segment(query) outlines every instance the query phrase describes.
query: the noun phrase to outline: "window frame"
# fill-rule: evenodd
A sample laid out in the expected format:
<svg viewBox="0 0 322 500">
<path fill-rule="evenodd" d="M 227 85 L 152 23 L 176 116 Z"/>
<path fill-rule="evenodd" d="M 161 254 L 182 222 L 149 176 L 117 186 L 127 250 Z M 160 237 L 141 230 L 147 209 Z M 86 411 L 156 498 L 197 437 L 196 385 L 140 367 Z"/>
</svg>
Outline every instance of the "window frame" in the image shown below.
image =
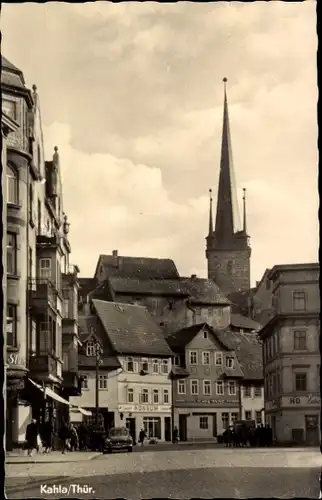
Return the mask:
<svg viewBox="0 0 322 500">
<path fill-rule="evenodd" d="M 134 388 L 127 388 L 127 403 L 132 404 L 134 404 Z M 131 394 L 131 398 L 130 397 Z M 130 399 L 132 398 L 132 400 Z"/>
<path fill-rule="evenodd" d="M 198 355 L 197 351 L 193 350 L 190 350 L 189 353 L 189 364 L 192 366 L 196 366 L 198 363 Z M 195 358 L 195 362 L 192 362 L 192 356 L 193 354 Z"/>
<path fill-rule="evenodd" d="M 126 358 L 126 371 L 129 373 L 134 373 L 134 361 L 133 356 L 132 358 L 131 356 Z M 129 369 L 129 363 L 132 363 L 132 370 Z"/>
<path fill-rule="evenodd" d="M 252 398 L 252 387 L 247 385 L 243 387 L 243 397 L 246 398 Z"/>
<path fill-rule="evenodd" d="M 199 429 L 202 430 L 209 430 L 209 420 L 208 416 L 203 415 L 199 417 Z"/>
<path fill-rule="evenodd" d="M 237 392 L 237 386 L 235 381 L 228 381 L 228 395 L 232 396 L 236 396 Z M 232 388 L 233 390 L 233 391 L 231 390 Z"/>
<path fill-rule="evenodd" d="M 160 364 L 158 359 L 152 359 L 152 374 L 159 374 L 160 372 Z M 156 371 L 155 369 L 156 367 Z"/>
<path fill-rule="evenodd" d="M 262 422 L 262 412 L 259 410 L 255 410 L 255 421 L 256 425 L 258 425 L 262 424 L 263 420 Z"/>
<path fill-rule="evenodd" d="M 90 340 L 86 342 L 86 356 L 90 357 L 94 357 L 96 353 L 95 346 L 95 342 Z M 92 350 L 90 349 L 91 347 L 92 349 Z M 92 354 L 90 353 L 91 351 L 92 353 Z"/>
<path fill-rule="evenodd" d="M 229 412 L 222 412 L 221 416 L 222 426 L 225 430 L 226 429 L 229 427 Z"/>
<path fill-rule="evenodd" d="M 296 351 L 307 351 L 307 330 L 305 329 L 294 329 L 293 332 L 293 349 Z M 297 347 L 297 341 L 299 341 L 303 339 L 304 338 L 304 342 L 305 346 L 304 347 L 300 347 L 300 341 Z M 296 334 L 304 334 L 304 337 L 300 338 L 302 337 L 296 337 Z"/>
<path fill-rule="evenodd" d="M 88 390 L 89 388 L 88 383 L 89 379 L 88 381 L 88 376 L 89 375 L 86 374 L 82 375 L 82 380 L 81 384 L 82 390 L 85 389 L 83 390 Z"/>
<path fill-rule="evenodd" d="M 295 372 L 294 375 L 294 388 L 296 393 L 302 393 L 307 392 L 308 388 L 308 376 L 307 372 Z M 300 388 L 297 387 L 297 377 L 300 377 L 298 376 L 302 376 L 305 381 L 305 387 L 304 389 Z"/>
<path fill-rule="evenodd" d="M 191 379 L 190 382 L 190 391 L 191 395 L 196 396 L 200 395 L 199 394 L 199 380 L 197 379 Z M 193 392 L 193 386 L 197 388 L 197 392 Z"/>
<path fill-rule="evenodd" d="M 4 98 L 2 98 L 2 112 L 15 121 L 17 121 L 17 103 L 15 100 L 9 99 L 6 97 Z M 5 108 L 4 103 L 8 103 L 12 106 L 12 110 L 7 110 L 3 108 Z"/>
<path fill-rule="evenodd" d="M 215 352 L 215 366 L 221 366 L 222 368 L 223 364 L 223 353 L 221 352 Z M 218 363 L 218 360 L 220 360 L 220 363 Z"/>
<path fill-rule="evenodd" d="M 153 388 L 152 393 L 152 404 L 157 405 L 161 404 L 160 403 L 160 394 L 159 394 L 160 392 L 158 388 Z M 155 396 L 157 396 L 157 401 L 155 401 Z"/>
<path fill-rule="evenodd" d="M 211 396 L 212 394 L 212 387 L 211 380 L 205 379 L 203 381 L 203 395 L 207 396 Z M 207 386 L 209 388 L 209 392 L 206 392 L 205 387 Z"/>
<path fill-rule="evenodd" d="M 185 395 L 186 393 L 186 383 L 185 379 L 178 379 L 177 382 L 177 391 L 178 395 Z M 183 388 L 183 390 L 182 391 L 179 389 Z"/>
<path fill-rule="evenodd" d="M 149 371 L 149 363 L 147 358 L 141 358 L 140 363 L 140 371 L 142 371 L 146 373 L 150 372 Z M 145 369 L 144 367 L 145 365 Z"/>
<path fill-rule="evenodd" d="M 251 421 L 253 416 L 253 414 L 252 410 L 245 410 L 245 421 Z M 250 414 L 250 418 L 247 418 L 247 414 Z"/>
<path fill-rule="evenodd" d="M 17 275 L 17 254 L 18 250 L 17 239 L 17 234 L 13 232 L 7 231 L 7 243 L 6 247 L 7 255 L 6 253 L 7 259 L 7 275 L 11 275 L 13 276 Z M 9 271 L 8 264 L 9 260 L 8 258 L 9 252 L 12 257 L 13 263 L 13 269 Z M 9 245 L 9 239 L 11 239 L 11 237 L 13 241 L 13 245 Z"/>
<path fill-rule="evenodd" d="M 216 388 L 216 395 L 221 396 L 225 395 L 224 394 L 224 382 L 220 380 L 218 380 L 215 382 Z M 219 387 L 221 387 L 221 391 L 218 390 Z"/>
<path fill-rule="evenodd" d="M 143 404 L 149 404 L 149 390 L 146 388 L 141 388 L 140 395 L 140 403 Z M 146 399 L 145 397 L 146 395 Z"/>
<path fill-rule="evenodd" d="M 202 354 L 202 364 L 205 366 L 210 366 L 210 352 L 208 351 L 203 351 Z M 208 363 L 205 362 L 205 355 L 209 356 L 208 357 Z"/>
<path fill-rule="evenodd" d="M 229 369 L 233 369 L 234 367 L 234 357 L 230 356 L 226 356 L 225 365 L 225 367 Z M 231 366 L 230 367 L 228 362 L 231 362 Z"/>
<path fill-rule="evenodd" d="M 39 261 L 39 278 L 42 280 L 47 280 L 51 281 L 52 279 L 52 260 L 49 258 L 40 258 Z M 44 264 L 45 262 L 49 263 L 49 266 L 42 266 L 43 262 Z"/>
<path fill-rule="evenodd" d="M 98 380 L 99 386 L 99 390 L 108 390 L 108 379 L 107 375 L 103 374 L 100 374 L 99 377 L 99 382 Z M 104 383 L 101 383 L 102 382 Z"/>
<path fill-rule="evenodd" d="M 162 395 L 163 397 L 163 404 L 169 404 L 170 401 L 169 396 L 169 389 L 163 389 Z M 164 397 L 167 396 L 166 398 Z M 166 400 L 167 398 L 167 402 Z"/>
<path fill-rule="evenodd" d="M 293 311 L 298 312 L 303 312 L 307 311 L 307 294 L 305 290 L 293 290 L 292 295 L 293 301 Z M 297 301 L 301 301 L 302 300 L 304 304 L 304 307 L 295 307 Z M 301 298 L 299 298 L 299 295 L 301 295 Z"/>
<path fill-rule="evenodd" d="M 167 359 L 162 359 L 161 364 L 161 374 L 166 375 L 168 375 L 169 371 L 169 360 Z"/>
<path fill-rule="evenodd" d="M 16 168 L 10 163 L 7 164 L 6 173 L 6 194 L 7 198 L 6 200 L 7 204 L 12 205 L 19 205 L 19 174 L 17 168 Z M 10 196 L 13 194 L 13 197 Z M 12 192 L 11 194 L 11 190 L 12 188 Z"/>
<path fill-rule="evenodd" d="M 262 396 L 262 387 L 258 386 L 254 386 L 254 398 L 261 398 Z M 256 392 L 260 391 L 259 392 L 259 393 Z"/>
<path fill-rule="evenodd" d="M 6 329 L 7 329 L 6 334 L 6 344 L 8 347 L 17 348 L 18 346 L 18 330 L 17 326 L 18 320 L 18 306 L 15 304 L 7 303 L 6 314 L 7 314 Z M 12 337 L 12 341 L 10 344 L 8 341 L 8 335 L 9 333 Z M 8 327 L 10 327 L 11 331 L 8 330 Z"/>
</svg>

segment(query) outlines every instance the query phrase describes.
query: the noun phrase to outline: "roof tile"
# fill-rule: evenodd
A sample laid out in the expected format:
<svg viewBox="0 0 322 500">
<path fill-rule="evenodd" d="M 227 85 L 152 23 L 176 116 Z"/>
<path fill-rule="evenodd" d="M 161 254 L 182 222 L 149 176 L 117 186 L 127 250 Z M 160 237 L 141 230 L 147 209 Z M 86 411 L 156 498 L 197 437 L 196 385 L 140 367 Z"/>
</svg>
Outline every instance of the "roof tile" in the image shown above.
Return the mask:
<svg viewBox="0 0 322 500">
<path fill-rule="evenodd" d="M 107 302 L 101 300 L 93 299 L 93 305 L 115 351 L 120 354 L 138 354 L 142 355 L 171 356 L 172 352 L 165 339 L 162 330 L 155 322 L 145 307 L 135 305 Z"/>
<path fill-rule="evenodd" d="M 99 260 L 101 265 L 106 271 L 108 276 L 117 276 L 137 278 L 147 279 L 152 278 L 156 278 L 171 279 L 179 277 L 179 274 L 173 260 L 169 259 L 138 257 L 119 256 L 107 255 L 100 255 Z"/>
</svg>

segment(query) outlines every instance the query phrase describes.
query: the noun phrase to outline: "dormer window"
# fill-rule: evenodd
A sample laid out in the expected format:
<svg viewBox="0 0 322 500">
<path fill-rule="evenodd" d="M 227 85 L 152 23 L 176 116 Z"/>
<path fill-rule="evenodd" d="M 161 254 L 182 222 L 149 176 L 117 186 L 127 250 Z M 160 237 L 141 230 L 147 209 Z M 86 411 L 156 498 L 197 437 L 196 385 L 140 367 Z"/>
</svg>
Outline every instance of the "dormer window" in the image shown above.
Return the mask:
<svg viewBox="0 0 322 500">
<path fill-rule="evenodd" d="M 228 368 L 232 369 L 234 366 L 234 358 L 232 357 L 227 357 L 226 360 L 226 368 Z"/>
<path fill-rule="evenodd" d="M 86 355 L 89 356 L 95 356 L 95 343 L 92 341 L 88 341 L 86 345 Z"/>
</svg>

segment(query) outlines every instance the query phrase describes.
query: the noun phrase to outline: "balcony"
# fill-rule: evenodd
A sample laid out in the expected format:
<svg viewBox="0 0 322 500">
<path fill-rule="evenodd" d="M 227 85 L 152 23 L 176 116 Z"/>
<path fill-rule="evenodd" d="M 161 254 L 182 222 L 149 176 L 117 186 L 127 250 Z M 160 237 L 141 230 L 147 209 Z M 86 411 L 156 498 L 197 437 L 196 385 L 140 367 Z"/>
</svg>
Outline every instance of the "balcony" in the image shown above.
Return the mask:
<svg viewBox="0 0 322 500">
<path fill-rule="evenodd" d="M 53 229 L 49 229 L 45 227 L 41 227 L 39 232 L 38 230 L 37 235 L 37 239 L 36 241 L 37 247 L 44 248 L 55 248 L 59 245 L 60 241 L 60 237 L 57 231 Z"/>
<path fill-rule="evenodd" d="M 29 359 L 29 366 L 30 374 L 34 375 L 38 375 L 41 379 L 51 377 L 57 378 L 57 362 L 53 355 L 46 353 L 48 354 L 39 354 L 31 355 Z"/>
<path fill-rule="evenodd" d="M 77 265 L 73 265 L 71 264 L 64 270 L 66 271 L 62 273 L 63 281 L 64 285 L 69 285 L 71 286 L 77 284 L 78 281 L 77 276 L 80 271 Z"/>
<path fill-rule="evenodd" d="M 43 278 L 28 279 L 29 298 L 29 302 L 31 309 L 40 314 L 44 313 L 49 305 L 56 311 L 57 309 L 57 292 L 54 285 L 52 284 L 50 280 Z"/>
</svg>

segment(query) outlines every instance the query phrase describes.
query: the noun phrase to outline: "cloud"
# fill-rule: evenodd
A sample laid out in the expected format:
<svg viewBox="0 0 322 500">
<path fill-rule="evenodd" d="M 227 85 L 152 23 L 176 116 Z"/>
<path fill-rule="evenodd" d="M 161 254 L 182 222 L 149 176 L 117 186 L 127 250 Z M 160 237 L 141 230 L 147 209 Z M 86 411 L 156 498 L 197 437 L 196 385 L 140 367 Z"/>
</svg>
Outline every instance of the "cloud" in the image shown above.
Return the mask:
<svg viewBox="0 0 322 500">
<path fill-rule="evenodd" d="M 15 64 L 23 69 L 28 85 L 37 84 L 40 95 L 46 143 L 51 157 L 53 145 L 58 143 L 63 166 L 64 200 L 71 222 L 71 235 L 75 257 L 86 275 L 94 269 L 98 254 L 118 247 L 122 254 L 173 256 L 183 273 L 206 273 L 205 238 L 208 225 L 208 188 L 216 192 L 219 171 L 223 97 L 222 78 L 227 75 L 233 154 L 240 199 L 241 187 L 247 187 L 248 225 L 253 244 L 252 275 L 258 280 L 266 268 L 274 263 L 317 260 L 317 147 L 316 2 L 191 3 L 186 1 L 170 4 L 142 2 L 68 4 L 50 2 L 45 4 L 5 4 L 2 9 L 3 53 Z"/>
</svg>

